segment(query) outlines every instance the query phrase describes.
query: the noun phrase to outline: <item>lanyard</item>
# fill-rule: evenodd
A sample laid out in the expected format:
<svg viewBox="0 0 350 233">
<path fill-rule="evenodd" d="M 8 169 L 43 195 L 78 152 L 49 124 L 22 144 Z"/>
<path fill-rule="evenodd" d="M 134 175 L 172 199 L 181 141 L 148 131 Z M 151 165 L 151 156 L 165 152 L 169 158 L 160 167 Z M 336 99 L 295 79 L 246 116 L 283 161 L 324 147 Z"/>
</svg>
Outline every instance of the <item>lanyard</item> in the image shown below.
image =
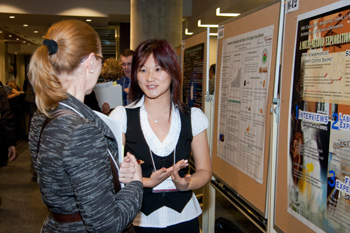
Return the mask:
<svg viewBox="0 0 350 233">
<path fill-rule="evenodd" d="M 151 160 L 152 160 L 152 164 L 154 169 L 154 173 L 156 170 L 156 168 L 152 152 L 150 148 L 149 148 Z M 176 157 L 176 145 L 175 148 L 173 152 L 174 156 L 173 164 L 175 165 Z"/>
<path fill-rule="evenodd" d="M 73 111 L 80 116 L 84 118 L 85 118 L 83 115 L 74 108 L 64 103 L 58 103 L 68 108 Z"/>
</svg>

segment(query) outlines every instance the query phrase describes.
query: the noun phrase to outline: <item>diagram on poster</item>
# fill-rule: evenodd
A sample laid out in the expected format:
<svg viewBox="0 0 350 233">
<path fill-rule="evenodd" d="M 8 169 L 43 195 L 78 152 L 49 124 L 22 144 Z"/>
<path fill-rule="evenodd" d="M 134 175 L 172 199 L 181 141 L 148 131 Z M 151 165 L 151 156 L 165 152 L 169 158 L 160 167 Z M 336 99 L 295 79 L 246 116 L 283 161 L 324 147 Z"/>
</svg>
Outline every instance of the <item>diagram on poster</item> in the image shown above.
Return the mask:
<svg viewBox="0 0 350 233">
<path fill-rule="evenodd" d="M 220 158 L 241 171 L 261 184 L 263 180 L 265 130 L 266 108 L 269 88 L 269 84 L 271 57 L 273 33 L 274 27 L 270 26 L 254 31 L 229 38 L 223 40 L 222 62 L 221 67 L 219 106 L 219 111 L 217 143 L 217 154 Z"/>
<path fill-rule="evenodd" d="M 317 232 L 350 232 L 350 83 L 350 6 L 344 2 L 341 2 L 298 16 L 297 34 L 295 50 L 290 116 L 290 128 L 288 170 L 288 212 Z"/>
</svg>

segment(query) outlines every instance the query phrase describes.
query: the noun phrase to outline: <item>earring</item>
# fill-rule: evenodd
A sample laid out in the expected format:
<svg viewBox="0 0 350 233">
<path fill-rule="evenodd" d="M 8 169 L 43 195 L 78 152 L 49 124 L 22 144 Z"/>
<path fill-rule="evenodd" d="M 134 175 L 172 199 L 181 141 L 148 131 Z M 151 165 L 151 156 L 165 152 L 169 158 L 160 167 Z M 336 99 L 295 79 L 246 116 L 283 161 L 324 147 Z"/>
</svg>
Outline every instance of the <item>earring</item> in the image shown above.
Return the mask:
<svg viewBox="0 0 350 233">
<path fill-rule="evenodd" d="M 90 73 L 93 73 L 93 57 L 90 62 L 90 64 L 91 68 Z"/>
</svg>

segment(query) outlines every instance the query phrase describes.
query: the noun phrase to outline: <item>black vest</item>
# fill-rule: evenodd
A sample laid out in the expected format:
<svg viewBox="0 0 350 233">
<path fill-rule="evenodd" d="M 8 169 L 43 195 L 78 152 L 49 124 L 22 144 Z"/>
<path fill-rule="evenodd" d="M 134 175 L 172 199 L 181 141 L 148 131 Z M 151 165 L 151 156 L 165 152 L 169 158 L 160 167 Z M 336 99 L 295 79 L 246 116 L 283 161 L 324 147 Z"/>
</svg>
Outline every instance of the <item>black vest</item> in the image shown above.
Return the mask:
<svg viewBox="0 0 350 233">
<path fill-rule="evenodd" d="M 150 153 L 150 149 L 143 135 L 140 122 L 140 108 L 136 108 L 134 109 L 126 109 L 127 117 L 127 130 L 125 136 L 126 141 L 124 153 L 129 152 L 134 155 L 138 159 L 145 161 L 145 163 L 141 165 L 142 169 L 143 177 L 150 177 L 153 171 L 153 166 Z M 141 211 L 146 215 L 148 215 L 154 211 L 164 206 L 168 207 L 175 210 L 180 213 L 192 197 L 192 191 L 182 191 L 158 193 L 152 193 L 152 188 L 144 188 L 143 201 Z M 179 139 L 176 146 L 176 162 L 182 159 L 189 159 L 191 151 L 192 134 L 190 114 L 185 114 L 180 111 L 181 125 L 181 129 Z M 174 155 L 174 151 L 165 157 L 158 156 L 152 152 L 155 165 L 157 170 L 163 167 L 167 168 L 173 166 Z M 188 168 L 185 168 L 179 171 L 180 176 L 183 177 L 188 173 Z"/>
</svg>

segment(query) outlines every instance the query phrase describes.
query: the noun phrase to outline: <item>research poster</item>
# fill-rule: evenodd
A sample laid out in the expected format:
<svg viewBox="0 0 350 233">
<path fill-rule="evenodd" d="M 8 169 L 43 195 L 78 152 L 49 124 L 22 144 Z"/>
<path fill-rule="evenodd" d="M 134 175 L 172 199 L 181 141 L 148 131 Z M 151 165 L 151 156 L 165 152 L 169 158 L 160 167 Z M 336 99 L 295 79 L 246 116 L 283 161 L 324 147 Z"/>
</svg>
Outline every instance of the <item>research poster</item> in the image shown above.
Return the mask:
<svg viewBox="0 0 350 233">
<path fill-rule="evenodd" d="M 219 103 L 218 129 L 217 142 L 217 155 L 222 159 L 259 183 L 263 182 L 264 149 L 265 137 L 265 124 L 269 83 L 273 34 L 274 26 L 270 26 L 254 31 L 229 38 L 223 40 L 223 44 L 221 68 Z"/>
<path fill-rule="evenodd" d="M 288 175 L 288 212 L 316 232 L 350 232 L 350 12 L 349 1 L 340 1 L 334 4 L 300 15 L 297 20 L 297 25 L 295 43 L 293 75 L 292 84 L 289 132 Z"/>
<path fill-rule="evenodd" d="M 204 48 L 204 43 L 202 43 L 189 48 L 184 50 L 184 61 L 183 90 L 184 102 L 187 106 L 191 107 L 195 107 L 202 108 L 202 102 L 203 74 L 203 70 Z"/>
</svg>

